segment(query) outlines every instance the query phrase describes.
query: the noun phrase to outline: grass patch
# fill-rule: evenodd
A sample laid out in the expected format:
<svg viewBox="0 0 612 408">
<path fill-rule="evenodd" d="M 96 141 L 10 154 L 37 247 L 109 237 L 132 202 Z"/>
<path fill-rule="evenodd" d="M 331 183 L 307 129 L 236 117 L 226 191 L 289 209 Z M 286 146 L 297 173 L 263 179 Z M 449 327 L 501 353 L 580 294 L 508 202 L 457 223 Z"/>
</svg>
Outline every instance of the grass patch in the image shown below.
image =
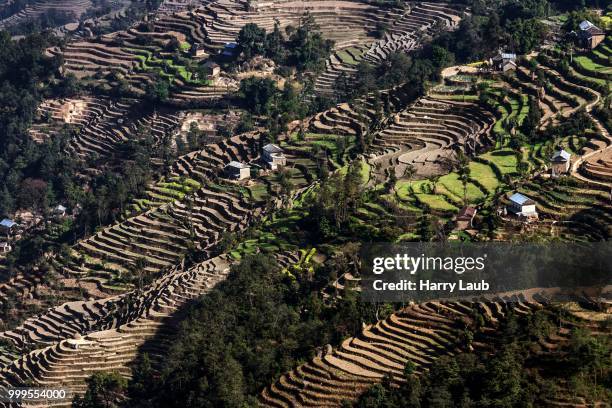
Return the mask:
<svg viewBox="0 0 612 408">
<path fill-rule="evenodd" d="M 458 211 L 458 207 L 453 205 L 446 200 L 440 195 L 422 194 L 415 194 L 415 195 L 419 201 L 428 206 L 434 210 L 443 211 L 449 211 L 451 212 Z"/>
<path fill-rule="evenodd" d="M 582 68 L 588 71 L 601 73 L 608 74 L 612 74 L 612 67 L 604 66 L 595 62 L 586 56 L 576 56 L 574 59 Z"/>
<path fill-rule="evenodd" d="M 252 198 L 256 201 L 262 201 L 266 198 L 268 197 L 268 191 L 266 185 L 262 183 L 257 183 L 254 185 L 249 187 L 249 189 L 251 193 Z"/>
<path fill-rule="evenodd" d="M 482 163 L 476 162 L 470 162 L 469 168 L 471 172 L 470 177 L 477 180 L 490 192 L 493 193 L 500 185 L 500 181 L 497 177 L 491 166 Z"/>
<path fill-rule="evenodd" d="M 463 201 L 463 185 L 459 177 L 456 173 L 452 173 L 440 178 L 439 183 L 443 186 L 455 196 L 458 197 Z M 469 202 L 475 202 L 485 197 L 485 194 L 474 184 L 469 181 L 466 185 L 466 197 Z"/>
<path fill-rule="evenodd" d="M 501 149 L 481 155 L 482 158 L 488 161 L 497 167 L 503 175 L 509 174 L 513 174 L 517 172 L 517 168 L 518 162 L 513 150 L 509 149 Z"/>
</svg>

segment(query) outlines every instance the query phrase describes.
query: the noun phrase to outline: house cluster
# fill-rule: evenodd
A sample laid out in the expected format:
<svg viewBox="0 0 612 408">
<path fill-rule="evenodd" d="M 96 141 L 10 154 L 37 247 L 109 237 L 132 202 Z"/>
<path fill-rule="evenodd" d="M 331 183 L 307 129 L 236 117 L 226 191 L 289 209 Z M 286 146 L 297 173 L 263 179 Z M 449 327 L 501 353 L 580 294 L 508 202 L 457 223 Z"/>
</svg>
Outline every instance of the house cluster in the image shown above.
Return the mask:
<svg viewBox="0 0 612 408">
<path fill-rule="evenodd" d="M 530 198 L 518 192 L 509 197 L 509 202 L 505 209 L 504 213 L 508 213 L 513 214 L 519 218 L 528 221 L 539 219 L 536 207 L 536 202 Z M 555 178 L 569 173 L 571 166 L 571 154 L 563 149 L 555 150 L 550 159 L 551 177 Z"/>
<path fill-rule="evenodd" d="M 262 149 L 261 160 L 266 167 L 273 171 L 277 170 L 281 167 L 286 166 L 287 161 L 282 148 L 275 144 L 267 144 Z M 247 164 L 236 161 L 231 161 L 225 166 L 224 171 L 225 177 L 235 180 L 244 180 L 250 178 L 251 174 L 251 166 Z"/>
</svg>

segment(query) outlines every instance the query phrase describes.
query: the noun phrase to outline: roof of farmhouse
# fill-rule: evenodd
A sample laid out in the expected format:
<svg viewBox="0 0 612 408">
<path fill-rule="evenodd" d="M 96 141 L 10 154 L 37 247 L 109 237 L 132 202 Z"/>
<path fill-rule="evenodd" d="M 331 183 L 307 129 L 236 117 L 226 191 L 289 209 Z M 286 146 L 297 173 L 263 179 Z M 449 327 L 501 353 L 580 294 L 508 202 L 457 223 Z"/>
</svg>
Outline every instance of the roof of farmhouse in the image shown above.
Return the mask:
<svg viewBox="0 0 612 408">
<path fill-rule="evenodd" d="M 231 167 L 240 169 L 249 168 L 250 168 L 250 166 L 244 163 L 241 163 L 236 161 L 232 161 L 227 164 L 227 167 Z"/>
<path fill-rule="evenodd" d="M 515 193 L 510 197 L 510 201 L 520 205 L 526 205 L 535 204 L 535 202 L 531 199 L 520 193 Z"/>
<path fill-rule="evenodd" d="M 562 149 L 563 150 L 559 150 L 555 151 L 551 159 L 552 161 L 557 162 L 565 162 L 569 161 L 571 156 L 570 153 Z"/>
</svg>

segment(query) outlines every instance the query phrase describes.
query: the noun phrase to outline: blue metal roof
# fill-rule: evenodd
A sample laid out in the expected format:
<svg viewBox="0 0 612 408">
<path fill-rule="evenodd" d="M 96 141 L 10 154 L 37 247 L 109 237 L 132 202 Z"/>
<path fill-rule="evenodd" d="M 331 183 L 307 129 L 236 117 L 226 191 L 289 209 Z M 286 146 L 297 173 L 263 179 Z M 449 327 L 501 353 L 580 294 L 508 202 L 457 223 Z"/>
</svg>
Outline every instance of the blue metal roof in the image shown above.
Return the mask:
<svg viewBox="0 0 612 408">
<path fill-rule="evenodd" d="M 590 21 L 586 20 L 584 20 L 579 24 L 579 28 L 584 31 L 585 30 L 589 29 L 590 27 L 594 26 Z"/>
<path fill-rule="evenodd" d="M 520 205 L 522 205 L 532 200 L 529 198 L 519 193 L 515 193 L 510 197 L 510 201 L 511 201 Z"/>
<path fill-rule="evenodd" d="M 9 219 L 6 219 L 6 218 L 1 221 L 0 222 L 0 226 L 7 228 L 11 228 L 16 225 L 16 223 Z"/>
</svg>

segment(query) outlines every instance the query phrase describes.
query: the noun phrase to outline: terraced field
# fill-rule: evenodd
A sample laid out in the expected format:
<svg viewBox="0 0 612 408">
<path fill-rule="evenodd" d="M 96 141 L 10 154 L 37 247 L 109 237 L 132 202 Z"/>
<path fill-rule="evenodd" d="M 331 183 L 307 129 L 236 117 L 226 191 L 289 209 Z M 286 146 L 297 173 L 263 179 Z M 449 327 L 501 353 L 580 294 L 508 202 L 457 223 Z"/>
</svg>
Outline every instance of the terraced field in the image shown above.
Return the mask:
<svg viewBox="0 0 612 408">
<path fill-rule="evenodd" d="M 612 49 L 610 40 L 608 38 L 595 49 L 588 53 L 582 55 L 578 55 L 573 61 L 573 67 L 581 74 L 586 76 L 595 78 L 598 83 L 604 84 L 606 80 L 609 81 L 612 77 L 612 68 L 610 65 L 610 58 L 612 55 Z"/>
<path fill-rule="evenodd" d="M 154 146 L 159 146 L 167 136 L 177 129 L 179 125 L 178 118 L 172 113 L 158 112 L 145 108 L 142 102 L 130 99 L 92 98 L 87 98 L 57 101 L 49 100 L 42 104 L 38 113 L 40 120 L 31 127 L 30 134 L 36 140 L 41 140 L 61 132 L 67 124 L 76 130 L 69 142 L 68 149 L 69 154 L 89 162 L 96 159 L 109 159 L 117 155 L 120 147 L 126 142 L 144 138 L 148 134 L 152 139 Z"/>
<path fill-rule="evenodd" d="M 394 168 L 397 176 L 402 177 L 407 166 L 412 164 L 416 169 L 416 175 L 426 176 L 445 173 L 454 159 L 452 152 L 458 150 L 479 151 L 492 143 L 489 137 L 489 129 L 494 121 L 493 115 L 469 102 L 460 102 L 423 98 L 413 105 L 395 116 L 389 126 L 378 134 L 374 142 L 375 146 L 380 150 L 387 149 L 397 149 L 398 153 L 384 154 L 378 160 L 387 160 L 394 164 Z M 408 146 L 410 151 L 402 151 Z"/>
<path fill-rule="evenodd" d="M 452 6 L 442 3 L 421 2 L 402 10 L 392 10 L 381 21 L 387 28 L 382 38 L 374 41 L 361 39 L 355 39 L 339 42 L 335 51 L 326 62 L 326 71 L 318 76 L 315 85 L 315 89 L 319 94 L 333 96 L 335 82 L 343 74 L 350 76 L 356 73 L 356 66 L 362 61 L 377 64 L 385 60 L 394 52 L 407 52 L 417 49 L 422 44 L 423 38 L 431 35 L 437 30 L 455 28 L 460 18 L 460 11 Z"/>
<path fill-rule="evenodd" d="M 234 185 L 210 182 L 229 160 L 254 160 L 251 147 L 256 140 L 256 135 L 243 135 L 186 156 L 177 161 L 172 172 L 177 179 L 193 188 L 190 197 L 163 204 L 101 231 L 76 245 L 70 258 L 55 259 L 56 268 L 63 276 L 65 290 L 70 284 L 77 285 L 98 300 L 68 302 L 41 315 L 31 317 L 15 329 L 0 333 L 0 337 L 13 343 L 18 350 L 37 349 L 20 357 L 10 352 L 2 351 L 2 386 L 33 381 L 42 385 L 60 382 L 78 392 L 84 391 L 84 380 L 95 371 L 117 370 L 128 376 L 127 364 L 142 350 L 148 350 L 146 340 L 155 336 L 151 351 L 155 355 L 161 355 L 165 335 L 176 321 L 176 312 L 183 304 L 207 291 L 226 274 L 230 260 L 227 256 L 214 257 L 214 246 L 221 234 L 245 228 L 265 211 L 243 196 L 245 190 Z M 124 293 L 131 286 L 121 283 L 121 276 L 127 274 L 142 259 L 145 273 L 158 278 L 144 289 Z M 188 248 L 187 242 L 191 242 L 210 259 L 183 272 L 181 259 Z M 40 278 L 30 275 L 18 277 L 2 286 L 2 291 L 15 290 L 31 294 Z M 279 263 L 284 266 L 299 261 L 294 255 L 278 253 Z M 203 183 L 189 182 L 178 175 L 195 177 Z M 67 401 L 59 401 L 57 406 L 65 406 Z M 274 201 L 272 194 L 265 202 Z M 293 156 L 288 155 L 290 164 Z M 164 186 L 169 189 L 169 181 Z"/>
<path fill-rule="evenodd" d="M 53 53 L 61 53 L 66 61 L 65 68 L 79 77 L 98 84 L 102 82 L 107 91 L 119 85 L 118 77 L 127 82 L 132 92 L 139 95 L 155 73 L 171 80 L 173 93 L 171 101 L 180 106 L 185 106 L 212 103 L 235 89 L 235 84 L 228 80 L 223 85 L 193 78 L 185 51 L 178 59 L 165 49 L 172 38 L 183 44 L 201 43 L 209 55 L 216 55 L 226 43 L 233 42 L 241 28 L 248 23 L 255 23 L 267 30 L 271 30 L 276 19 L 283 28 L 289 25 L 298 26 L 300 19 L 307 14 L 313 17 L 325 37 L 336 41 L 337 51 L 327 63 L 329 69 L 317 79 L 316 89 L 325 93 L 331 91 L 331 86 L 341 71 L 352 72 L 354 66 L 362 57 L 373 62 L 379 61 L 395 51 L 408 51 L 418 46 L 420 37 L 431 34 L 438 25 L 450 28 L 455 26 L 458 21 L 458 11 L 443 4 L 422 2 L 407 10 L 396 8 L 379 8 L 372 5 L 353 1 L 335 1 L 322 0 L 307 2 L 296 1 L 286 2 L 274 2 L 247 12 L 242 1 L 205 2 L 194 10 L 166 13 L 163 5 L 154 22 L 150 24 L 139 24 L 125 31 L 104 35 L 98 38 L 70 42 L 63 50 L 53 49 Z M 378 24 L 385 24 L 390 28 L 383 39 L 373 43 L 370 35 Z M 183 8 L 167 4 L 168 9 Z"/>
<path fill-rule="evenodd" d="M 574 186 L 567 186 L 540 182 L 538 183 L 527 183 L 518 190 L 537 201 L 540 217 L 544 219 L 542 227 L 550 236 L 563 240 L 592 242 L 596 241 L 609 240 L 612 235 L 612 207 L 609 200 L 609 190 L 593 188 L 586 184 L 579 183 Z"/>
<path fill-rule="evenodd" d="M 538 66 L 534 72 L 528 61 L 520 61 L 515 76 L 456 75 L 439 84 L 426 96 L 411 102 L 408 84 L 337 105 L 308 119 L 306 133 L 291 132 L 277 140 L 287 158 L 286 174 L 293 191 L 285 195 L 278 174 L 265 170 L 260 157 L 260 130 L 231 137 L 179 157 L 142 197 L 132 201 L 118 223 L 101 228 L 63 253 L 50 256 L 51 271 L 36 270 L 18 274 L 0 286 L 0 303 L 4 306 L 13 295 L 36 303 L 45 289 L 60 299 L 89 299 L 44 304 L 48 309 L 1 333 L 0 338 L 14 345 L 17 352 L 0 348 L 0 387 L 23 385 L 64 386 L 83 393 L 87 376 L 98 371 L 116 371 L 130 377 L 130 365 L 138 354 L 146 351 L 156 359 L 162 356 L 180 319 L 183 307 L 225 278 L 231 264 L 246 254 L 262 251 L 275 253 L 286 274 L 304 265 L 313 252 L 299 249 L 263 227 L 290 234 L 289 221 L 300 220 L 295 206 L 312 190 L 324 161 L 330 171 L 345 172 L 351 160 L 362 160 L 363 187 L 378 193 L 389 180 L 397 180 L 389 190 L 361 203 L 350 222 L 367 232 L 378 220 L 399 219 L 413 229 L 398 240 L 420 239 L 416 224 L 426 211 L 447 220 L 466 204 L 504 206 L 509 186 L 536 200 L 542 220 L 534 227 L 556 239 L 594 241 L 610 239 L 612 220 L 609 191 L 612 180 L 612 140 L 603 123 L 590 112 L 607 96 L 609 43 L 586 55 L 580 55 L 566 68 L 561 51 L 550 50 L 534 56 Z M 166 0 L 151 20 L 116 33 L 69 41 L 64 48 L 49 51 L 64 56 L 66 70 L 105 92 L 126 84 L 135 98 L 85 97 L 45 101 L 39 108 L 37 120 L 29 132 L 36 142 L 73 129 L 67 151 L 92 165 L 88 171 L 96 175 L 96 164 L 114 157 L 125 142 L 150 134 L 156 145 L 179 134 L 185 112 L 175 109 L 218 102 L 237 88 L 237 81 L 222 73 L 223 83 L 195 79 L 186 46 L 200 42 L 211 56 L 236 39 L 239 29 L 251 21 L 270 31 L 277 19 L 283 27 L 297 24 L 307 14 L 312 15 L 326 37 L 337 41 L 324 73 L 316 79 L 316 92 L 329 95 L 339 74 L 351 75 L 360 62 L 380 63 L 395 51 L 410 52 L 440 29 L 455 29 L 462 11 L 445 3 L 415 2 L 405 7 L 381 7 L 356 1 L 276 1 L 250 6 L 236 0 L 190 2 Z M 422 373 L 438 358 L 465 350 L 463 330 L 473 324 L 475 312 L 484 315 L 486 324 L 473 346 L 482 349 L 509 312 L 527 314 L 541 307 L 537 299 L 513 298 L 485 302 L 430 302 L 407 307 L 374 324 L 335 348 L 328 346 L 314 358 L 281 377 L 259 395 L 262 406 L 341 406 L 389 374 L 399 383 L 408 360 Z M 583 108 L 596 127 L 589 135 L 567 135 L 559 141 L 575 156 L 570 183 L 518 178 L 522 162 L 534 174 L 547 168 L 549 143 L 525 146 L 515 152 L 506 146 L 529 112 L 529 97 L 535 98 L 543 112 L 541 128 L 556 125 Z M 171 81 L 170 108 L 153 111 L 138 99 L 156 74 Z M 236 183 L 222 179 L 222 170 L 231 160 L 251 164 L 255 180 Z M 218 246 L 228 233 L 238 235 L 257 223 L 260 228 L 223 255 Z M 471 156 L 469 180 L 464 185 L 456 169 L 459 150 Z M 359 281 L 357 276 L 345 273 L 331 284 L 337 292 Z M 486 106 L 480 102 L 476 84 L 486 82 L 494 104 Z M 175 38 L 181 45 L 178 58 L 166 49 Z M 185 259 L 195 254 L 205 260 L 185 269 Z M 498 228 L 496 239 L 508 239 L 511 225 Z M 381 39 L 374 40 L 372 32 L 382 24 L 388 28 Z M 283 207 L 282 218 L 265 217 Z M 58 286 L 49 284 L 49 275 L 58 279 Z M 358 146 L 359 140 L 372 141 L 370 146 Z M 68 406 L 68 400 L 57 402 L 56 406 Z"/>
<path fill-rule="evenodd" d="M 585 139 L 580 141 L 573 137 L 568 148 L 581 157 L 573 162 L 573 175 L 582 181 L 604 187 L 610 183 L 607 174 L 607 160 L 612 142 L 609 131 L 600 120 L 590 113 L 596 106 L 601 103 L 609 91 L 600 77 L 593 71 L 580 70 L 575 64 L 565 65 L 564 59 L 569 60 L 569 57 L 551 49 L 534 57 L 537 64 L 536 69 L 532 70 L 527 61 L 520 62 L 515 75 L 500 77 L 490 84 L 489 92 L 497 97 L 497 121 L 492 131 L 499 148 L 511 137 L 506 125 L 513 122 L 518 128 L 529 110 L 525 99 L 528 94 L 537 100 L 542 113 L 541 128 L 556 124 L 583 108 L 595 125 L 594 133 L 587 135 L 572 135 Z"/>
<path fill-rule="evenodd" d="M 461 351 L 464 346 L 460 338 L 464 326 L 476 310 L 486 316 L 487 327 L 484 331 L 492 330 L 499 321 L 503 319 L 511 307 L 518 313 L 530 313 L 540 307 L 537 303 L 522 300 L 515 304 L 493 303 L 441 303 L 433 302 L 410 306 L 372 325 L 366 326 L 358 336 L 347 339 L 337 348 L 328 347 L 317 354 L 315 358 L 284 375 L 260 394 L 260 404 L 270 407 L 325 406 L 329 407 L 342 406 L 343 401 L 352 401 L 373 384 L 380 382 L 385 375 L 391 375 L 392 381 L 401 381 L 406 363 L 410 361 L 416 366 L 416 373 L 422 373 L 437 358 L 444 355 L 452 355 Z M 475 340 L 474 347 L 483 346 Z"/>
<path fill-rule="evenodd" d="M 66 387 L 77 393 L 85 391 L 84 379 L 98 371 L 116 371 L 129 376 L 128 364 L 140 353 L 147 352 L 154 361 L 161 356 L 171 340 L 183 306 L 199 296 L 208 292 L 227 275 L 231 261 L 226 257 L 216 257 L 185 270 L 178 266 L 155 282 L 145 292 L 134 292 L 100 301 L 86 301 L 68 303 L 50 310 L 45 314 L 28 320 L 21 326 L 12 331 L 1 333 L 1 337 L 11 340 L 20 347 L 34 346 L 39 347 L 36 351 L 28 353 L 2 368 L 0 386 L 13 386 L 27 382 L 35 382 L 43 386 Z M 278 254 L 279 265 L 288 265 L 298 259 L 293 254 Z M 51 405 L 35 403 L 27 406 L 66 406 L 71 403 L 69 399 L 56 401 Z"/>
<path fill-rule="evenodd" d="M 485 324 L 470 346 L 477 350 L 488 349 L 497 327 L 510 312 L 525 316 L 543 307 L 536 300 L 514 297 L 513 303 L 491 302 L 431 302 L 407 307 L 372 325 L 365 326 L 360 334 L 344 341 L 337 349 L 328 346 L 308 362 L 285 374 L 277 381 L 262 391 L 258 401 L 264 407 L 312 407 L 316 406 L 339 407 L 356 400 L 366 389 L 390 375 L 391 383 L 402 383 L 404 376 L 403 371 L 407 362 L 412 362 L 417 375 L 423 373 L 440 356 L 451 355 L 464 351 L 466 347 L 460 333 L 472 324 L 474 314 L 482 314 Z M 596 324 L 588 319 L 577 324 L 563 321 L 565 326 L 558 333 L 540 341 L 544 348 L 543 353 L 553 352 L 568 342 L 572 328 L 581 325 L 593 327 L 597 334 Z M 550 402 L 550 406 L 578 406 L 585 401 L 569 397 Z"/>
<path fill-rule="evenodd" d="M 35 20 L 48 13 L 64 14 L 69 18 L 71 23 L 78 22 L 79 17 L 89 8 L 92 6 L 92 2 L 88 0 L 38 0 L 28 4 L 18 12 L 4 19 L 0 20 L 0 30 L 6 30 L 16 25 Z"/>
<path fill-rule="evenodd" d="M 580 168 L 580 171 L 587 179 L 610 184 L 612 183 L 612 149 L 607 149 L 601 152 L 597 152 L 588 158 Z"/>
</svg>

